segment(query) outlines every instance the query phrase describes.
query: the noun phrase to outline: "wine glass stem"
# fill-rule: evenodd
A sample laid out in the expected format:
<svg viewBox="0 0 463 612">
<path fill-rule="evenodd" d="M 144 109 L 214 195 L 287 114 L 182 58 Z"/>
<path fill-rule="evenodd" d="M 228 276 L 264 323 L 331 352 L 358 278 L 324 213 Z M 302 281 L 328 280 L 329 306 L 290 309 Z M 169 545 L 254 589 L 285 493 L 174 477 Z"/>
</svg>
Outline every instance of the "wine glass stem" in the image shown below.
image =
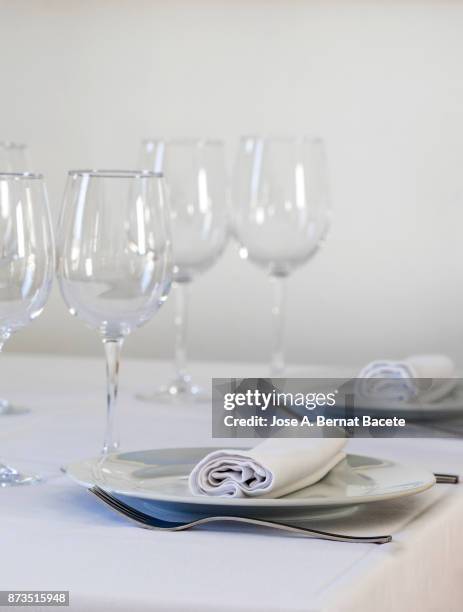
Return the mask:
<svg viewBox="0 0 463 612">
<path fill-rule="evenodd" d="M 187 314 L 188 288 L 186 283 L 175 283 L 175 313 L 174 317 L 175 335 L 175 367 L 177 380 L 184 381 L 188 379 L 187 368 Z"/>
<path fill-rule="evenodd" d="M 2 353 L 4 345 L 10 336 L 10 333 L 4 330 L 0 331 L 0 353 Z M 9 406 L 9 402 L 5 399 L 0 399 L 0 414 L 7 413 Z M 4 469 L 8 469 L 6 465 L 0 462 L 0 479 L 2 473 Z"/>
<path fill-rule="evenodd" d="M 103 339 L 106 359 L 107 389 L 107 408 L 106 429 L 102 454 L 105 455 L 110 452 L 116 451 L 119 447 L 119 438 L 115 420 L 118 389 L 119 368 L 121 351 L 123 343 L 123 339 Z"/>
<path fill-rule="evenodd" d="M 285 305 L 286 283 L 284 277 L 274 276 L 271 279 L 273 287 L 273 300 L 272 311 L 273 333 L 273 342 L 271 362 L 271 377 L 278 377 L 282 375 L 285 367 L 283 345 L 284 322 L 285 312 Z"/>
<path fill-rule="evenodd" d="M 16 471 L 5 464 L 0 460 L 0 482 L 7 479 L 16 474 Z M 6 341 L 10 336 L 9 332 L 1 331 L 0 334 L 0 354 L 3 350 L 3 348 Z"/>
<path fill-rule="evenodd" d="M 0 332 L 0 353 L 3 352 L 3 349 L 6 342 L 11 336 L 11 332 L 9 330 L 5 329 L 1 329 Z"/>
</svg>

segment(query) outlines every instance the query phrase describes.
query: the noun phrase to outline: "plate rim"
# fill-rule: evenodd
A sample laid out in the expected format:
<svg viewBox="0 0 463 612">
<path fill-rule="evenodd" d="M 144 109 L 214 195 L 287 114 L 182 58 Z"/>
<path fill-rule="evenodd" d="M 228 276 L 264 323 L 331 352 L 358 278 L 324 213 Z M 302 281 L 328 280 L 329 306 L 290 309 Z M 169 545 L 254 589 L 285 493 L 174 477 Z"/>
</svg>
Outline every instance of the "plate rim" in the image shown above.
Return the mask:
<svg viewBox="0 0 463 612">
<path fill-rule="evenodd" d="M 127 491 L 120 487 L 115 488 L 111 485 L 99 485 L 115 494 L 135 498 L 170 504 L 202 506 L 227 506 L 283 509 L 288 508 L 334 507 L 347 506 L 399 498 L 418 494 L 431 488 L 436 482 L 433 473 L 422 467 L 411 464 L 404 464 L 388 459 L 383 459 L 394 466 L 406 466 L 421 472 L 421 480 L 425 481 L 419 486 L 401 491 L 397 491 L 343 498 L 289 498 L 285 497 L 275 498 L 248 497 L 238 498 L 215 496 L 193 496 L 188 497 L 180 496 L 175 498 L 170 495 L 142 490 Z M 72 472 L 85 464 L 89 467 L 102 459 L 100 456 L 69 464 L 66 469 L 66 474 L 76 483 L 87 488 L 91 488 L 95 482 L 85 482 Z M 111 453 L 110 457 L 122 454 L 135 454 L 157 451 L 189 451 L 198 450 L 210 452 L 220 447 L 205 447 L 194 446 L 190 447 L 181 447 L 146 449 L 134 451 Z M 355 453 L 346 453 L 346 457 L 351 456 L 377 460 L 381 458 Z M 237 450 L 244 450 L 244 447 L 233 447 Z"/>
</svg>

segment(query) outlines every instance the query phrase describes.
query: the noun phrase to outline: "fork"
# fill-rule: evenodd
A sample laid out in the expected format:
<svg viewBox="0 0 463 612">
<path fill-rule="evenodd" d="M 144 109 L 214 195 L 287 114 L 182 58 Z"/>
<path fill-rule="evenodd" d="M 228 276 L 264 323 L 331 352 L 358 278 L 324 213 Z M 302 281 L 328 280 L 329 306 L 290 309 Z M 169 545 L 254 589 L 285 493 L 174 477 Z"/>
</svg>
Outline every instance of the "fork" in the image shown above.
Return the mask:
<svg viewBox="0 0 463 612">
<path fill-rule="evenodd" d="M 454 474 L 453 474 L 434 473 L 435 478 L 436 480 L 436 484 L 458 484 L 459 482 L 459 476 Z"/>
<path fill-rule="evenodd" d="M 236 516 L 210 516 L 186 522 L 173 522 L 160 519 L 144 513 L 131 507 L 96 485 L 88 490 L 112 509 L 143 528 L 155 530 L 174 531 L 183 531 L 197 526 L 215 522 L 232 522 L 277 529 L 287 532 L 325 540 L 353 543 L 365 543 L 384 544 L 392 541 L 392 536 L 388 535 L 378 536 L 353 536 L 311 529 L 284 523 L 260 519 Z"/>
</svg>

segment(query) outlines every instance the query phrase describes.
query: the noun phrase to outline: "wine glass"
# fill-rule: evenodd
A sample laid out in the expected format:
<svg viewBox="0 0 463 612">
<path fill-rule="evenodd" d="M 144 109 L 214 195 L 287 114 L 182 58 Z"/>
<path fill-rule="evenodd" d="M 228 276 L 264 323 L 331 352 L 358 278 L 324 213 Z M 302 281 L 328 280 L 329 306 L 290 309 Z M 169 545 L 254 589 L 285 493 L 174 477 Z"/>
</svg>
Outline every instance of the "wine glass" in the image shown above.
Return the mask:
<svg viewBox="0 0 463 612">
<path fill-rule="evenodd" d="M 26 145 L 24 144 L 8 141 L 0 142 L 0 172 L 8 173 L 15 172 L 25 172 L 29 169 L 26 158 Z M 0 415 L 9 415 L 27 412 L 28 410 L 22 407 L 15 406 L 8 400 L 0 397 Z"/>
<path fill-rule="evenodd" d="M 326 236 L 330 222 L 329 196 L 326 163 L 323 142 L 316 138 L 279 138 L 245 137 L 241 139 L 233 177 L 233 203 L 234 207 L 233 230 L 241 246 L 240 256 L 251 261 L 266 270 L 272 280 L 274 294 L 272 311 L 273 329 L 273 342 L 271 364 L 271 375 L 277 377 L 283 374 L 285 365 L 283 347 L 285 280 L 292 271 L 305 263 L 316 253 Z"/>
<path fill-rule="evenodd" d="M 60 220 L 59 242 L 57 249 L 57 274 L 62 295 L 70 313 L 98 332 L 104 345 L 107 374 L 107 409 L 106 428 L 102 456 L 119 448 L 119 440 L 115 420 L 120 354 L 124 339 L 132 332 L 150 320 L 166 299 L 171 285 L 172 269 L 170 223 L 162 176 L 153 172 L 102 170 L 69 171 Z"/>
<path fill-rule="evenodd" d="M 209 395 L 193 382 L 188 372 L 186 344 L 187 332 L 187 296 L 189 285 L 194 278 L 209 269 L 217 260 L 225 248 L 228 236 L 225 169 L 223 143 L 219 141 L 194 140 L 145 140 L 142 144 L 141 167 L 164 173 L 171 214 L 173 243 L 173 276 L 176 307 L 174 319 L 175 331 L 175 375 L 173 380 L 150 395 L 137 395 L 140 399 L 148 401 L 190 399 L 202 401 L 208 399 Z"/>
<path fill-rule="evenodd" d="M 28 168 L 26 153 L 27 147 L 25 144 L 7 141 L 0 142 L 0 172 L 8 173 L 15 172 L 25 172 Z"/>
<path fill-rule="evenodd" d="M 41 314 L 51 290 L 54 271 L 54 255 L 53 238 L 45 184 L 42 175 L 27 173 L 0 173 L 0 351 L 13 333 L 29 324 Z M 14 468 L 0 463 L 0 487 L 31 483 L 40 480 L 38 476 L 21 473 Z"/>
</svg>

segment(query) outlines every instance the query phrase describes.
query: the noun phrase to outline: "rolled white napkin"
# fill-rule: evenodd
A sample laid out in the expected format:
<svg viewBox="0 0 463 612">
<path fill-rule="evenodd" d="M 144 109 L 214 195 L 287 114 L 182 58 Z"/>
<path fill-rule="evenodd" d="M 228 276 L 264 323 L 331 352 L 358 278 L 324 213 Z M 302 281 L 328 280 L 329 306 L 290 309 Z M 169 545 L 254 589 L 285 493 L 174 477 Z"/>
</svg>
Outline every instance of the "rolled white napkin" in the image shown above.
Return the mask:
<svg viewBox="0 0 463 612">
<path fill-rule="evenodd" d="M 343 450 L 346 442 L 344 439 L 330 438 L 275 438 L 266 440 L 249 451 L 236 450 L 232 449 L 213 451 L 201 460 L 193 469 L 189 478 L 189 488 L 194 495 L 202 495 L 232 497 L 280 497 L 313 484 L 322 478 L 338 463 L 346 456 Z"/>
<path fill-rule="evenodd" d="M 408 401 L 419 399 L 424 402 L 435 402 L 449 394 L 456 385 L 455 368 L 453 361 L 445 355 L 414 355 L 399 361 L 385 360 L 373 361 L 362 369 L 359 374 L 356 389 L 361 397 L 374 400 Z M 428 384 L 431 378 L 433 384 Z"/>
</svg>

